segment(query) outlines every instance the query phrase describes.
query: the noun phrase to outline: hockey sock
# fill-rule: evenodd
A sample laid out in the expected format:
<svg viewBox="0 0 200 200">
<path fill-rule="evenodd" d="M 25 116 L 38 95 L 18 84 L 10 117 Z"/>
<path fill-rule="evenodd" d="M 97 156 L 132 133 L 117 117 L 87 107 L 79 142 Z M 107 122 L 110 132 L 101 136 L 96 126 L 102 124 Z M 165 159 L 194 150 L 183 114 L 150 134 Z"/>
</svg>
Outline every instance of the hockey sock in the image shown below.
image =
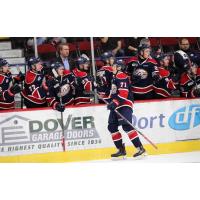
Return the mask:
<svg viewBox="0 0 200 200">
<path fill-rule="evenodd" d="M 142 146 L 142 144 L 138 136 L 138 135 L 137 131 L 133 130 L 131 131 L 130 131 L 127 133 L 129 138 L 135 147 L 137 148 Z"/>
<path fill-rule="evenodd" d="M 112 138 L 115 145 L 117 149 L 121 148 L 122 146 L 122 136 L 120 132 L 113 132 L 115 133 L 110 133 L 112 134 Z"/>
</svg>

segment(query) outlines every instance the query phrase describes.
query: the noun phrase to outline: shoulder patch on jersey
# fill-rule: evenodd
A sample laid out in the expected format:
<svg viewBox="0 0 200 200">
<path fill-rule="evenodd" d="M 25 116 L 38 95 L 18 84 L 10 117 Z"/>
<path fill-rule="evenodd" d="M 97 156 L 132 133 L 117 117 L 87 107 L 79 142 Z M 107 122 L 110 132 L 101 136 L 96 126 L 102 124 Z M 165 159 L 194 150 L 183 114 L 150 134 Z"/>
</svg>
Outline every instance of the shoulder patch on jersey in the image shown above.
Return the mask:
<svg viewBox="0 0 200 200">
<path fill-rule="evenodd" d="M 28 71 L 26 74 L 25 78 L 25 82 L 26 84 L 30 84 L 33 83 L 37 76 L 37 74 L 31 71 Z"/>
<path fill-rule="evenodd" d="M 157 65 L 157 64 L 156 60 L 152 58 L 148 58 L 147 61 L 148 62 L 150 62 L 156 65 Z"/>
<path fill-rule="evenodd" d="M 70 70 L 64 70 L 64 75 L 66 75 L 66 76 L 72 73 L 71 72 Z"/>
<path fill-rule="evenodd" d="M 2 84 L 5 78 L 5 76 L 1 74 L 0 75 L 0 84 Z"/>
<path fill-rule="evenodd" d="M 126 65 L 127 64 L 131 62 L 137 62 L 138 61 L 138 57 L 137 56 L 133 56 L 135 57 L 132 57 L 126 61 Z"/>
<path fill-rule="evenodd" d="M 85 72 L 79 71 L 76 67 L 73 71 L 74 75 L 77 77 L 82 77 L 80 78 L 85 77 L 87 76 L 87 73 Z"/>
<path fill-rule="evenodd" d="M 109 71 L 109 72 L 113 72 L 112 66 L 103 66 L 103 68 L 102 66 L 100 70 Z"/>
<path fill-rule="evenodd" d="M 171 73 L 167 70 L 163 68 L 159 67 L 158 66 L 159 72 L 159 73 L 161 76 L 162 77 L 168 77 L 170 74 Z"/>
<path fill-rule="evenodd" d="M 184 72 L 181 76 L 180 80 L 180 84 L 183 85 L 185 85 L 189 80 L 190 82 L 190 80 L 189 76 L 185 73 Z"/>
<path fill-rule="evenodd" d="M 117 74 L 116 77 L 116 78 L 121 79 L 126 79 L 128 77 L 125 73 L 121 72 Z"/>
</svg>

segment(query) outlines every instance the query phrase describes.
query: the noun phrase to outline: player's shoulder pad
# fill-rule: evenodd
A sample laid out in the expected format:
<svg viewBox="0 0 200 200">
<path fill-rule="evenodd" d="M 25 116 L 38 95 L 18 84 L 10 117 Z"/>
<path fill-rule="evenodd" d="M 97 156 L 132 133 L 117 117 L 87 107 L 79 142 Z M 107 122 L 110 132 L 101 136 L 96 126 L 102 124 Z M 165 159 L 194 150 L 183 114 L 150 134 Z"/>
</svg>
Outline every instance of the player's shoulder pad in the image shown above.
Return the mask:
<svg viewBox="0 0 200 200">
<path fill-rule="evenodd" d="M 149 62 L 156 65 L 158 64 L 156 60 L 152 58 L 148 58 L 147 61 L 148 62 Z"/>
<path fill-rule="evenodd" d="M 26 74 L 25 78 L 25 82 L 26 84 L 30 84 L 33 83 L 37 76 L 37 74 L 29 70 Z"/>
<path fill-rule="evenodd" d="M 126 64 L 133 62 L 137 62 L 138 61 L 138 57 L 136 56 L 134 56 L 130 58 L 126 61 Z"/>
<path fill-rule="evenodd" d="M 167 70 L 161 67 L 158 67 L 159 73 L 161 76 L 162 77 L 168 77 L 170 74 L 171 73 Z"/>
<path fill-rule="evenodd" d="M 188 73 L 183 73 L 181 76 L 180 81 L 180 85 L 185 85 L 190 79 L 188 75 L 186 74 Z"/>
<path fill-rule="evenodd" d="M 0 74 L 0 84 L 2 84 L 5 78 L 6 77 L 2 74 Z"/>
<path fill-rule="evenodd" d="M 70 70 L 69 70 L 64 70 L 64 75 L 66 76 L 72 73 L 71 72 Z"/>
<path fill-rule="evenodd" d="M 197 70 L 197 75 L 200 76 L 200 67 L 198 67 Z"/>
<path fill-rule="evenodd" d="M 128 77 L 125 73 L 121 72 L 117 74 L 116 77 L 118 79 L 126 79 Z"/>
<path fill-rule="evenodd" d="M 77 77 L 83 78 L 87 76 L 87 73 L 85 72 L 79 71 L 76 67 L 73 71 L 74 75 Z"/>
<path fill-rule="evenodd" d="M 100 68 L 100 70 L 105 71 L 113 72 L 112 66 L 104 66 Z"/>
</svg>

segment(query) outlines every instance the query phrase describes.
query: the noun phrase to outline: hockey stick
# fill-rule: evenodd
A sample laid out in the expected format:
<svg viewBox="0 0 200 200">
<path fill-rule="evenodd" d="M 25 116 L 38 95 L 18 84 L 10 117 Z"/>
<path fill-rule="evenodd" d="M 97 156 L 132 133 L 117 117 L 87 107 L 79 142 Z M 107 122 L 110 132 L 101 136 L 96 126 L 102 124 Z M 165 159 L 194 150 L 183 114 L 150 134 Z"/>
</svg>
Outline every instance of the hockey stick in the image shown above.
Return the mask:
<svg viewBox="0 0 200 200">
<path fill-rule="evenodd" d="M 61 122 L 62 136 L 61 143 L 63 148 L 63 152 L 65 152 L 65 140 L 64 129 L 63 116 L 63 112 L 61 112 Z M 60 104 L 62 105 L 61 89 L 62 80 L 62 77 L 61 75 L 60 88 Z"/>
<path fill-rule="evenodd" d="M 128 124 L 135 130 L 147 141 L 156 149 L 158 149 L 158 147 L 147 137 L 133 126 L 123 115 L 116 110 L 114 110 L 118 116 L 119 116 Z M 97 92 L 97 96 L 107 105 L 110 104 L 104 99 L 103 99 Z"/>
</svg>

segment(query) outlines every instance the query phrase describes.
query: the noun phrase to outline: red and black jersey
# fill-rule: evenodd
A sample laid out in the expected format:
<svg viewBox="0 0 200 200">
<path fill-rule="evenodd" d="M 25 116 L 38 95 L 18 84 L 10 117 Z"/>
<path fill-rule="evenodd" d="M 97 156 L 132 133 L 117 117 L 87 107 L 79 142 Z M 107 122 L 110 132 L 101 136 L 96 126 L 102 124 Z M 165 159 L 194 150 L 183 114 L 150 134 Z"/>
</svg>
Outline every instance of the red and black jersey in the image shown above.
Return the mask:
<svg viewBox="0 0 200 200">
<path fill-rule="evenodd" d="M 69 105 L 73 105 L 74 103 L 74 93 L 73 95 L 74 89 L 74 78 L 73 74 L 69 71 L 65 70 L 64 74 L 66 74 L 61 78 L 60 76 L 49 81 L 48 84 L 47 101 L 50 106 L 55 110 L 56 104 L 61 103 L 66 106 Z"/>
<path fill-rule="evenodd" d="M 32 103 L 39 105 L 44 104 L 46 101 L 46 88 L 44 85 L 44 75 L 39 73 L 36 73 L 30 70 L 26 73 L 25 77 L 24 86 L 23 92 L 22 90 L 21 94 L 26 100 L 31 102 Z"/>
<path fill-rule="evenodd" d="M 80 69 L 75 68 L 72 72 L 74 76 L 77 83 L 77 86 L 75 92 L 75 105 L 84 104 L 92 103 L 91 102 L 91 98 L 89 93 L 91 92 L 93 88 L 93 84 L 91 79 L 87 73 L 79 70 Z"/>
<path fill-rule="evenodd" d="M 113 76 L 112 84 L 110 94 L 110 100 L 117 104 L 117 109 L 125 106 L 128 107 L 130 107 L 132 110 L 133 104 L 133 96 L 130 87 L 130 82 L 129 78 L 126 74 L 122 72 L 118 72 L 117 74 Z"/>
<path fill-rule="evenodd" d="M 157 99 L 158 98 L 166 98 L 171 96 L 171 91 L 176 89 L 176 87 L 174 83 L 170 77 L 170 72 L 166 69 L 163 67 L 158 67 L 160 78 L 160 80 L 155 82 L 154 83 L 154 91 Z"/>
<path fill-rule="evenodd" d="M 196 97 L 195 93 L 194 92 L 194 91 L 197 87 L 200 88 L 200 67 L 199 69 L 198 67 L 196 76 L 191 76 L 187 73 L 186 72 L 181 75 L 180 83 L 181 95 L 181 96 L 186 97 Z"/>
<path fill-rule="evenodd" d="M 104 66 L 100 68 L 97 72 L 97 82 L 98 86 L 97 89 L 98 93 L 102 96 L 103 99 L 107 100 L 109 97 L 113 75 L 113 71 L 111 66 Z"/>
<path fill-rule="evenodd" d="M 130 77 L 132 86 L 132 92 L 134 93 L 134 97 L 136 97 L 136 99 L 143 99 L 146 97 L 145 96 L 149 98 L 151 95 L 153 91 L 153 85 L 154 77 L 160 74 L 159 73 L 157 66 L 157 62 L 153 59 L 152 58 L 142 59 L 137 56 L 130 58 L 127 62 L 128 67 L 127 68 L 127 73 Z"/>
<path fill-rule="evenodd" d="M 0 109 L 13 109 L 15 105 L 14 98 L 14 94 L 12 94 L 10 90 L 10 86 L 12 85 L 12 81 L 13 81 L 11 73 L 6 73 L 8 74 L 0 74 Z"/>
</svg>

